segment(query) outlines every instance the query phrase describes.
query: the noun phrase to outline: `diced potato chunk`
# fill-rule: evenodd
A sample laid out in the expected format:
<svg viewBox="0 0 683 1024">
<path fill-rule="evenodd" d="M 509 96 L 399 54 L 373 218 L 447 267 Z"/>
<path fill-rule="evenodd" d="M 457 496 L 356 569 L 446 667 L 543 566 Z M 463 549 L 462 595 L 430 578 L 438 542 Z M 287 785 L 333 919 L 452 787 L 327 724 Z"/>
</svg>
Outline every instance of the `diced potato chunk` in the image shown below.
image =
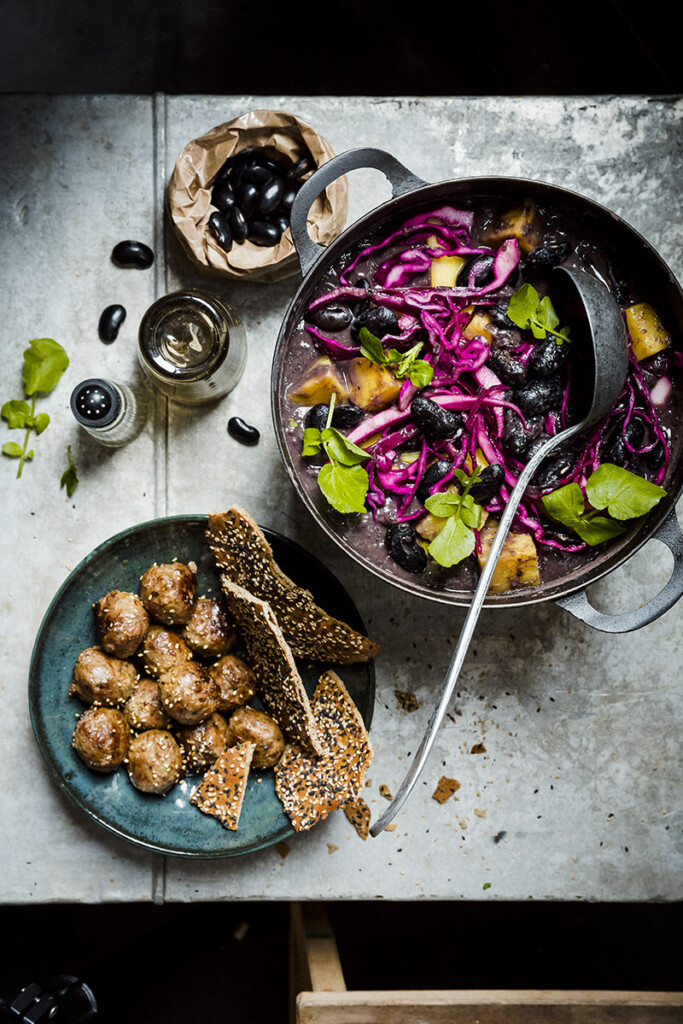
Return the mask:
<svg viewBox="0 0 683 1024">
<path fill-rule="evenodd" d="M 398 397 L 402 384 L 384 367 L 374 363 L 364 357 L 359 357 L 347 364 L 348 382 L 348 397 L 353 404 L 367 411 L 380 411 L 394 402 Z"/>
<path fill-rule="evenodd" d="M 507 238 L 517 238 L 523 251 L 528 252 L 536 247 L 536 229 L 535 220 L 537 209 L 532 201 L 528 200 L 520 207 L 512 209 L 503 214 L 499 222 L 487 230 L 481 239 L 484 245 L 498 245 Z"/>
<path fill-rule="evenodd" d="M 296 383 L 288 393 L 288 398 L 295 403 L 302 406 L 315 405 L 320 403 L 329 404 L 332 394 L 336 395 L 340 402 L 348 401 L 349 393 L 343 370 L 335 364 L 327 356 L 323 356 L 315 362 L 308 372 L 305 378 Z"/>
<path fill-rule="evenodd" d="M 489 594 L 499 594 L 522 587 L 539 585 L 540 579 L 536 547 L 533 538 L 527 534 L 509 533 L 502 549 L 488 589 Z M 481 551 L 478 557 L 480 569 L 483 569 L 485 563 L 498 527 L 498 522 L 493 522 L 480 532 Z"/>
<path fill-rule="evenodd" d="M 432 287 L 455 287 L 459 273 L 466 261 L 465 259 L 456 255 L 442 256 L 432 260 L 430 270 L 430 282 Z"/>
<path fill-rule="evenodd" d="M 668 348 L 671 343 L 671 336 L 662 323 L 657 312 L 650 304 L 643 302 L 634 305 L 626 309 L 626 318 L 627 328 L 631 338 L 634 354 L 639 362 Z"/>
<path fill-rule="evenodd" d="M 489 314 L 481 311 L 476 311 L 462 332 L 463 335 L 466 339 L 471 340 L 478 336 L 482 337 L 490 344 L 492 340 L 492 334 L 489 328 L 492 321 Z"/>
</svg>

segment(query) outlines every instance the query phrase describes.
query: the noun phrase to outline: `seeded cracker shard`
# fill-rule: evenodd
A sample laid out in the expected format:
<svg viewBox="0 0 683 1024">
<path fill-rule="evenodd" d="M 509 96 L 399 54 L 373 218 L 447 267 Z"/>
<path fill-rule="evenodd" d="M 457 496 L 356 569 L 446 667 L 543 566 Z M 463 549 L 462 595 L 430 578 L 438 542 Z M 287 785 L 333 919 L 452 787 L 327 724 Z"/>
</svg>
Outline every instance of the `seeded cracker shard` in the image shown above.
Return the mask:
<svg viewBox="0 0 683 1024">
<path fill-rule="evenodd" d="M 332 670 L 322 674 L 311 703 L 312 711 L 323 741 L 324 753 L 320 758 L 313 758 L 295 745 L 288 745 L 274 770 L 277 794 L 296 831 L 305 831 L 326 818 L 331 811 L 357 799 L 373 754 L 369 737 L 361 716 L 342 681 Z"/>
<path fill-rule="evenodd" d="M 290 649 L 283 636 L 272 610 L 267 602 L 258 599 L 242 587 L 223 577 L 222 586 L 230 611 L 239 626 L 254 673 L 260 698 L 287 737 L 311 753 L 319 755 L 323 753 L 323 746 L 305 689 Z"/>
<path fill-rule="evenodd" d="M 206 774 L 197 788 L 190 797 L 190 802 L 198 807 L 203 813 L 217 817 L 226 829 L 237 830 L 255 745 L 251 742 L 242 742 L 225 750 Z"/>
<path fill-rule="evenodd" d="M 298 586 L 281 571 L 274 559 L 272 549 L 256 522 L 240 506 L 234 505 L 226 513 L 210 515 L 207 538 L 218 567 L 227 577 L 270 605 L 294 656 L 312 660 L 348 664 L 369 660 L 379 652 L 379 645 L 328 614 L 316 604 L 310 592 Z"/>
</svg>

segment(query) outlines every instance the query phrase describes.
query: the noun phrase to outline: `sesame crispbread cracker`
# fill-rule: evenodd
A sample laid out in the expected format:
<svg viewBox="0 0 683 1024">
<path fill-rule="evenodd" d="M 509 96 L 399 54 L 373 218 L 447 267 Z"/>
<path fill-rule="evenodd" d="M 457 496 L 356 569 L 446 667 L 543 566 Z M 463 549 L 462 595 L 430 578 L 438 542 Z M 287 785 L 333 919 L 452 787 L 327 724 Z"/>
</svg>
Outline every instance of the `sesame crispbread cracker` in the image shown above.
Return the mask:
<svg viewBox="0 0 683 1024">
<path fill-rule="evenodd" d="M 254 750 L 256 745 L 252 742 L 242 742 L 226 749 L 206 773 L 202 781 L 190 797 L 190 802 L 199 808 L 203 813 L 217 817 L 225 828 L 232 830 L 237 829 Z"/>
<path fill-rule="evenodd" d="M 268 711 L 288 738 L 313 754 L 323 754 L 323 747 L 318 728 L 312 713 L 309 700 L 291 651 L 283 636 L 272 610 L 267 602 L 260 599 L 225 577 L 222 584 L 229 609 L 239 627 L 255 677 L 259 695 Z"/>
<path fill-rule="evenodd" d="M 268 602 L 274 612 L 283 634 L 295 657 L 344 664 L 366 661 L 379 653 L 379 644 L 362 635 L 343 622 L 329 615 L 317 605 L 309 591 L 296 585 L 276 564 L 270 544 L 253 518 L 237 505 L 233 505 L 226 513 L 209 515 L 207 538 L 218 567 L 222 574 L 246 589 L 260 599 Z"/>
<path fill-rule="evenodd" d="M 362 718 L 343 682 L 335 672 L 329 671 L 321 676 L 311 703 L 312 712 L 321 734 L 324 751 L 321 757 L 315 759 L 295 744 L 288 745 L 274 770 L 277 794 L 296 831 L 306 831 L 329 815 L 331 811 L 357 799 L 372 757 L 372 746 Z"/>
</svg>

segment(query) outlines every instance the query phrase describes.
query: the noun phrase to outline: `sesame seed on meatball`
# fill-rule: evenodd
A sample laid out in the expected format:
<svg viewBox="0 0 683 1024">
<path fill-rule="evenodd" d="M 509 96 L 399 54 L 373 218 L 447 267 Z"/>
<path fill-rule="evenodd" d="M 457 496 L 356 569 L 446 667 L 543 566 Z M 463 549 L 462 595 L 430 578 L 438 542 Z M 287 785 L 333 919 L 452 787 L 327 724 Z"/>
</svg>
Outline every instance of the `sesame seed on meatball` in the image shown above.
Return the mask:
<svg viewBox="0 0 683 1024">
<path fill-rule="evenodd" d="M 89 768 L 97 772 L 108 773 L 116 771 L 123 762 L 128 753 L 130 740 L 130 729 L 122 713 L 112 707 L 90 707 L 78 718 L 73 737 L 73 746 L 79 756 Z"/>
<path fill-rule="evenodd" d="M 143 639 L 149 626 L 149 616 L 140 598 L 137 594 L 117 590 L 113 590 L 95 603 L 94 608 L 95 622 L 100 644 L 106 652 L 120 658 L 127 658 L 135 653 Z"/>
<path fill-rule="evenodd" d="M 134 665 L 109 655 L 97 647 L 91 647 L 81 652 L 78 656 L 73 673 L 73 681 L 68 692 L 72 696 L 77 696 L 86 703 L 114 707 L 124 703 L 132 693 L 137 681 L 137 674 Z"/>
<path fill-rule="evenodd" d="M 165 709 L 174 720 L 182 724 L 192 725 L 207 719 L 216 709 L 220 691 L 216 683 L 212 680 L 204 667 L 195 662 L 188 661 L 178 664 L 160 678 L 160 691 L 162 703 Z"/>
<path fill-rule="evenodd" d="M 153 618 L 166 625 L 184 625 L 190 620 L 197 597 L 197 585 L 196 566 L 192 562 L 189 566 L 179 562 L 154 564 L 141 577 L 140 592 L 141 599 L 146 609 Z"/>
<path fill-rule="evenodd" d="M 183 762 L 181 749 L 171 733 L 165 730 L 152 729 L 141 733 L 131 741 L 128 757 L 128 771 L 131 782 L 140 791 L 157 795 L 165 795 L 183 776 Z"/>
<path fill-rule="evenodd" d="M 237 640 L 236 630 L 221 602 L 211 598 L 198 597 L 191 617 L 181 635 L 194 652 L 204 656 L 218 657 L 226 654 L 235 644 Z"/>
</svg>

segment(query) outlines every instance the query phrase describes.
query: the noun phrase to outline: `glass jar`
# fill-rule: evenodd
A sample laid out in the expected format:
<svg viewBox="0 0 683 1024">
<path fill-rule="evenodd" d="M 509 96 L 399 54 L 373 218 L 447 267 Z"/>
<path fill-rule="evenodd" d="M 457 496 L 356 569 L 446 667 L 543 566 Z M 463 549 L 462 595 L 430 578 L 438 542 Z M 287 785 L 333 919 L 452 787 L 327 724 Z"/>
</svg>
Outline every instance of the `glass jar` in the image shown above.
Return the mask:
<svg viewBox="0 0 683 1024">
<path fill-rule="evenodd" d="M 70 402 L 72 412 L 79 425 L 100 444 L 109 447 L 122 447 L 136 438 L 144 428 L 148 415 L 148 400 L 143 391 L 130 385 L 99 378 L 83 380 L 73 389 Z"/>
<path fill-rule="evenodd" d="M 140 324 L 138 356 L 141 367 L 148 379 L 164 394 L 178 403 L 196 404 L 210 402 L 222 397 L 234 388 L 242 374 L 246 359 L 246 333 L 238 314 L 228 303 L 211 293 L 194 290 L 187 290 L 171 293 L 159 299 L 147 310 Z"/>
</svg>

